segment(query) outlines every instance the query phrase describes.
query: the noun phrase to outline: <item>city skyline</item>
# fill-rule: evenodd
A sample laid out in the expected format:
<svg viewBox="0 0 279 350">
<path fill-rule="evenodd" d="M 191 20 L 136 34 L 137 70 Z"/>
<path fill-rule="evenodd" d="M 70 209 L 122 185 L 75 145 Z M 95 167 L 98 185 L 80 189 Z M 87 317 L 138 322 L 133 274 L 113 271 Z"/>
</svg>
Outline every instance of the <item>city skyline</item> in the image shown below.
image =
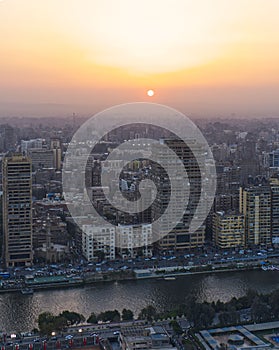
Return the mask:
<svg viewBox="0 0 279 350">
<path fill-rule="evenodd" d="M 198 114 L 205 116 L 223 115 L 252 116 L 276 116 L 278 108 L 279 73 L 277 64 L 279 56 L 279 36 L 277 17 L 279 6 L 277 0 L 239 1 L 232 2 L 216 0 L 212 3 L 205 0 L 194 2 L 181 0 L 171 1 L 142 1 L 137 5 L 125 0 L 115 2 L 105 1 L 62 1 L 58 2 L 51 0 L 46 2 L 30 0 L 5 0 L 0 3 L 1 68 L 0 99 L 0 114 L 5 115 L 30 115 L 45 116 L 71 113 L 94 113 L 112 105 L 128 102 L 145 101 L 167 104 L 189 115 Z M 146 91 L 154 88 L 154 97 L 148 97 Z"/>
</svg>

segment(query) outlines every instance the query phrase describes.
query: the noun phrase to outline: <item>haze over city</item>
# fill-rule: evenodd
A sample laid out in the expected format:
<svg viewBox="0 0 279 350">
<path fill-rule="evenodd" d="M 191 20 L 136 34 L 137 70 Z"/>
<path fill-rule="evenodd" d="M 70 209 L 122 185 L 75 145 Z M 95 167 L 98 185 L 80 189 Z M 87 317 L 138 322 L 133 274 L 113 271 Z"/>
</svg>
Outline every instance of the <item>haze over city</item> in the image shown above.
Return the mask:
<svg viewBox="0 0 279 350">
<path fill-rule="evenodd" d="M 190 1 L 186 0 L 143 1 L 73 0 L 48 1 L 28 0 L 5 0 L 0 2 L 0 113 L 1 117 L 14 116 L 50 116 L 78 114 L 91 114 L 116 104 L 137 101 L 148 101 L 170 105 L 191 116 L 212 116 L 263 117 L 278 116 L 279 62 L 279 41 L 278 18 L 279 4 L 277 0 L 239 0 L 235 1 L 213 0 Z M 156 93 L 150 98 L 146 93 L 148 89 L 153 89 Z"/>
</svg>

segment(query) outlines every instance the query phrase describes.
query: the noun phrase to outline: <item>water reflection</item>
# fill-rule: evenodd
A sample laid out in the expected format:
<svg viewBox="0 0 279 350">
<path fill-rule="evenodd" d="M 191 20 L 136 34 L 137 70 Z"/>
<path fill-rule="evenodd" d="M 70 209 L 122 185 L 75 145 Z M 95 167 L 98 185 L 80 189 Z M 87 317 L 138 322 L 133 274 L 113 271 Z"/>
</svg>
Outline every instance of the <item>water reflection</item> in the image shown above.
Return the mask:
<svg viewBox="0 0 279 350">
<path fill-rule="evenodd" d="M 87 317 L 92 312 L 98 313 L 104 310 L 111 309 L 117 309 L 121 311 L 125 306 L 133 310 L 136 314 L 145 306 L 149 304 L 153 305 L 159 310 L 165 310 L 185 301 L 185 298 L 191 293 L 197 296 L 200 301 L 205 300 L 210 302 L 219 299 L 223 301 L 230 300 L 233 296 L 238 297 L 244 295 L 248 289 L 254 289 L 262 293 L 266 293 L 279 287 L 279 271 L 271 272 L 253 271 L 251 272 L 223 273 L 218 273 L 210 275 L 203 275 L 187 276 L 178 278 L 174 281 L 156 280 L 126 281 L 115 283 L 100 283 L 82 288 L 78 288 L 61 290 L 50 290 L 37 292 L 32 295 L 21 295 L 20 293 L 0 294 L 0 330 L 9 332 L 29 330 L 36 326 L 36 322 L 39 314 L 44 311 L 49 311 L 56 314 L 66 309 L 82 313 Z"/>
</svg>

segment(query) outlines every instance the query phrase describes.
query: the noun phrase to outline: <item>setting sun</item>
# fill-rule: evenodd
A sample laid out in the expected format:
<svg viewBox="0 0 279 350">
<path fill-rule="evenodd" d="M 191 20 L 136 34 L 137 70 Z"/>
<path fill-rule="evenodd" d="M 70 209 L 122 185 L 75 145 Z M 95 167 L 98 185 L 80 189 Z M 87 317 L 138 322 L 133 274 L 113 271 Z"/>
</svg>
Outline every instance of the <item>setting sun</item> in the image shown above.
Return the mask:
<svg viewBox="0 0 279 350">
<path fill-rule="evenodd" d="M 151 90 L 151 89 L 147 91 L 147 95 L 150 97 L 154 96 L 154 90 Z"/>
<path fill-rule="evenodd" d="M 196 109 L 219 106 L 223 109 L 240 108 L 247 106 L 257 111 L 260 98 L 265 100 L 265 104 L 273 113 L 278 110 L 276 97 L 279 80 L 278 63 L 279 59 L 278 0 L 238 0 L 232 1 L 226 0 L 144 0 L 140 1 L 120 0 L 115 1 L 109 0 L 50 0 L 46 1 L 30 0 L 0 1 L 0 55 L 1 59 L 0 72 L 0 109 L 6 103 L 15 101 L 25 103 L 52 103 L 99 104 L 103 107 L 121 102 L 139 100 L 144 96 L 148 99 L 156 95 L 156 102 L 172 104 L 178 107 L 186 104 Z M 155 86 L 161 94 L 154 93 L 148 93 L 148 86 Z M 203 103 L 197 103 L 202 99 Z"/>
</svg>

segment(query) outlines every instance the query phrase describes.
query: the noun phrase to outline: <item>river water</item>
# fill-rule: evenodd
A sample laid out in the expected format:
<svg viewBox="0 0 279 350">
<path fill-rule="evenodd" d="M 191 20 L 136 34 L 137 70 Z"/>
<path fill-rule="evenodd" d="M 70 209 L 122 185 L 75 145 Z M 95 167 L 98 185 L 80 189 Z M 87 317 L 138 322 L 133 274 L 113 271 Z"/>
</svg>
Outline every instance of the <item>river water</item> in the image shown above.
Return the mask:
<svg viewBox="0 0 279 350">
<path fill-rule="evenodd" d="M 146 280 L 99 283 L 84 287 L 65 289 L 48 290 L 36 292 L 32 295 L 21 295 L 20 293 L 0 294 L 0 331 L 12 332 L 27 331 L 35 327 L 38 316 L 42 311 L 49 311 L 57 314 L 64 310 L 76 311 L 87 317 L 93 312 L 97 313 L 105 310 L 131 308 L 136 315 L 145 305 L 152 304 L 159 310 L 166 310 L 177 304 L 182 303 L 190 293 L 195 294 L 199 300 L 215 301 L 220 300 L 227 301 L 234 297 L 239 297 L 245 294 L 248 289 L 253 289 L 263 293 L 268 293 L 275 289 L 279 288 L 279 271 L 243 271 L 242 272 L 218 273 L 206 275 L 196 275 L 179 277 L 173 281 L 158 280 L 152 279 Z"/>
</svg>

